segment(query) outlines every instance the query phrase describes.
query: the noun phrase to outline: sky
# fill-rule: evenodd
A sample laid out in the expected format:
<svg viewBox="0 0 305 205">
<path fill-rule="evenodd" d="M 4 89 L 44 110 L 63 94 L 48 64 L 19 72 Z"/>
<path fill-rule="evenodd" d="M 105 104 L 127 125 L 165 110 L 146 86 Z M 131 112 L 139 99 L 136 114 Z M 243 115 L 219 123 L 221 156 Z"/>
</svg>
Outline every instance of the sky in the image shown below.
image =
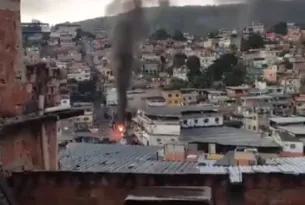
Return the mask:
<svg viewBox="0 0 305 205">
<path fill-rule="evenodd" d="M 112 1 L 110 0 L 37 0 L 21 0 L 21 14 L 22 22 L 28 22 L 32 20 L 32 19 L 39 20 L 43 22 L 53 24 L 70 21 L 70 22 L 83 20 L 98 17 L 105 15 L 105 9 L 107 5 Z M 191 5 L 211 5 L 216 4 L 217 0 L 171 0 L 171 2 L 178 6 Z"/>
</svg>

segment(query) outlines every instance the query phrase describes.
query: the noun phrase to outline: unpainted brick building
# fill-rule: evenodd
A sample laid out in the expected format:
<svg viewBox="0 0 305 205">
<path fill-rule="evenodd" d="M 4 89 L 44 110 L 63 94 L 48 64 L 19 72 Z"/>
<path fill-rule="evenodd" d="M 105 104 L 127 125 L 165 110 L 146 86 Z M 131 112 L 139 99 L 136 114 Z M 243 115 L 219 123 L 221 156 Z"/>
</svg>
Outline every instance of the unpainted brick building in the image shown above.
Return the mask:
<svg viewBox="0 0 305 205">
<path fill-rule="evenodd" d="M 303 195 L 305 189 L 305 177 L 298 175 L 268 173 L 260 174 L 243 174 L 243 183 L 237 184 L 230 184 L 228 175 L 177 175 L 129 174 L 99 173 L 56 172 L 30 172 L 28 173 L 14 173 L 12 177 L 12 183 L 15 189 L 15 193 L 18 197 L 20 205 L 56 204 L 61 205 L 68 204 L 75 205 L 73 204 L 100 205 L 104 204 L 115 205 L 122 205 L 131 190 L 141 187 L 150 186 L 210 186 L 212 189 L 213 204 L 220 205 L 305 205 L 305 199 Z"/>
</svg>

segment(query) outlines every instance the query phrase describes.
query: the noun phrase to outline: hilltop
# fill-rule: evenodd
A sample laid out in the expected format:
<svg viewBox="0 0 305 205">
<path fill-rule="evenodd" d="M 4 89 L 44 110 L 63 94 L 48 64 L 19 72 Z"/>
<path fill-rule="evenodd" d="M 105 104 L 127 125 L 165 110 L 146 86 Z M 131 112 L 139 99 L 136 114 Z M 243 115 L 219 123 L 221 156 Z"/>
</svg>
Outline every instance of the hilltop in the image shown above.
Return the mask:
<svg viewBox="0 0 305 205">
<path fill-rule="evenodd" d="M 199 35 L 218 28 L 224 28 L 241 27 L 253 21 L 259 21 L 270 25 L 280 21 L 293 22 L 301 24 L 305 24 L 305 14 L 304 10 L 305 6 L 305 1 L 297 0 L 291 2 L 283 1 L 266 0 L 264 1 L 259 1 L 255 4 L 250 5 L 242 4 L 237 4 L 214 6 L 195 6 L 179 7 L 157 8 L 145 8 L 146 18 L 151 31 L 161 28 L 165 28 L 171 31 L 178 29 L 186 32 L 190 32 Z M 102 17 L 78 22 L 82 27 L 83 29 L 91 31 L 98 29 L 102 29 L 109 30 L 118 16 L 114 17 Z"/>
</svg>

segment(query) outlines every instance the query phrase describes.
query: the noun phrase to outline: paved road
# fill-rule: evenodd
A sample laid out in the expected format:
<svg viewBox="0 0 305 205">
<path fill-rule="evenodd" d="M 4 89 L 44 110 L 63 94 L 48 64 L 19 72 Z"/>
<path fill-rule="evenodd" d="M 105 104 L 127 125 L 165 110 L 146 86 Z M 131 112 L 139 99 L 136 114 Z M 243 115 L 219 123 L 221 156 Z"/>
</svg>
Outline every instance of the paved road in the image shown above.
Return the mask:
<svg viewBox="0 0 305 205">
<path fill-rule="evenodd" d="M 98 101 L 94 103 L 95 107 L 94 108 L 94 118 L 95 124 L 98 128 L 99 130 L 98 132 L 101 138 L 108 138 L 112 139 L 115 134 L 113 130 L 109 125 L 110 123 L 110 119 L 106 119 L 104 116 L 104 113 L 107 112 L 107 109 L 101 106 L 101 102 Z M 94 49 L 91 43 L 87 38 L 83 39 L 83 45 L 85 49 L 85 61 L 87 64 L 91 69 L 92 75 L 97 75 L 98 79 L 100 79 L 101 79 L 94 63 L 93 59 L 93 55 Z M 102 88 L 102 81 L 98 80 L 96 87 L 98 92 L 101 92 L 100 88 Z"/>
</svg>

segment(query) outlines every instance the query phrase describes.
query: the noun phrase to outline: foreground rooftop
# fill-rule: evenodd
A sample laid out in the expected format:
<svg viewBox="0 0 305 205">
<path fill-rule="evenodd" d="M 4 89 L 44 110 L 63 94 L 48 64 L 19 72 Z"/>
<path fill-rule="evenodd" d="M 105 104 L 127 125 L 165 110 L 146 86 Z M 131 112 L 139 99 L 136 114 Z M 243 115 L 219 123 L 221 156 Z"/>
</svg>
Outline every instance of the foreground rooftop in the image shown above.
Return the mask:
<svg viewBox="0 0 305 205">
<path fill-rule="evenodd" d="M 149 174 L 176 175 L 183 174 L 190 174 L 229 175 L 231 183 L 237 183 L 242 182 L 242 174 L 253 173 L 273 173 L 288 174 L 301 175 L 305 174 L 305 157 L 291 158 L 276 158 L 268 160 L 265 165 L 245 166 L 231 166 L 227 167 L 223 166 L 215 166 L 212 164 L 208 164 L 204 166 L 198 166 L 198 164 L 194 162 L 176 162 L 164 161 L 162 158 L 158 157 L 158 152 L 163 148 L 159 147 L 149 147 L 122 145 L 107 145 L 74 143 L 60 153 L 60 165 L 61 171 L 75 172 L 104 173 L 126 173 Z"/>
</svg>

